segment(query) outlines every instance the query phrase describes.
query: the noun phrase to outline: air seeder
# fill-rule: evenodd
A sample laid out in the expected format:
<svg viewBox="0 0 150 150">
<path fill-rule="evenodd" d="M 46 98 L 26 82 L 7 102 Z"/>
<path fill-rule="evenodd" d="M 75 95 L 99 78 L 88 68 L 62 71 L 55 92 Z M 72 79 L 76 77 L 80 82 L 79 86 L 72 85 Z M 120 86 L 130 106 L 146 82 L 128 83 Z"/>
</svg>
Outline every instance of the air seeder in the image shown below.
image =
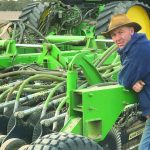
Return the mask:
<svg viewBox="0 0 150 150">
<path fill-rule="evenodd" d="M 61 2 L 54 1 L 48 4 L 36 3 L 27 5 L 20 17 L 21 20 L 13 21 L 11 26 L 13 31 L 10 34 L 11 39 L 4 40 L 0 40 L 0 98 L 1 102 L 0 109 L 0 122 L 4 122 L 0 126 L 0 137 L 1 149 L 25 149 L 43 150 L 46 149 L 77 150 L 84 149 L 94 150 L 98 149 L 111 150 L 124 150 L 137 148 L 139 142 L 144 128 L 144 121 L 141 115 L 136 94 L 128 90 L 117 84 L 117 75 L 121 67 L 118 54 L 116 52 L 117 47 L 113 44 L 111 40 L 104 39 L 99 33 L 104 30 L 108 21 L 106 18 L 110 18 L 111 14 L 115 13 L 116 8 L 126 6 L 127 15 L 136 11 L 147 17 L 149 13 L 149 6 L 139 2 L 112 2 L 105 5 L 90 1 L 77 6 L 66 5 Z M 148 30 L 146 19 L 144 24 L 142 28 Z M 139 18 L 135 18 L 137 22 L 142 23 Z M 89 9 L 92 5 L 95 9 Z M 99 19 L 94 20 L 97 16 Z M 145 33 L 149 36 L 149 32 Z M 97 20 L 97 25 L 95 26 Z"/>
</svg>

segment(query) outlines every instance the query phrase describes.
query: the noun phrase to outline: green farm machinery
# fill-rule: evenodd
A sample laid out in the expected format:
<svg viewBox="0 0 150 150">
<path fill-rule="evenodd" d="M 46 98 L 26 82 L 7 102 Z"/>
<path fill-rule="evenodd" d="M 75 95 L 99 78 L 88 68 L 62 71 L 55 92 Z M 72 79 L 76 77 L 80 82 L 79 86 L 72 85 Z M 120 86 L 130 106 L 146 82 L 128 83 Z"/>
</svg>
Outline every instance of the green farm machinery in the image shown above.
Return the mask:
<svg viewBox="0 0 150 150">
<path fill-rule="evenodd" d="M 98 1 L 94 0 L 80 1 L 59 1 L 55 0 L 50 2 L 42 3 L 37 2 L 30 4 L 23 9 L 19 20 L 12 21 L 6 24 L 2 24 L 5 30 L 1 30 L 0 51 L 0 120 L 0 149 L 5 150 L 81 150 L 122 150 L 137 149 L 144 128 L 145 120 L 142 116 L 138 103 L 138 99 L 135 93 L 117 84 L 117 75 L 121 67 L 119 57 L 116 51 L 117 48 L 112 41 L 101 36 L 101 32 L 106 30 L 111 15 L 118 13 L 126 13 L 134 21 L 138 22 L 143 27 L 140 32 L 144 32 L 150 38 L 149 18 L 150 14 L 150 5 L 148 1 Z M 6 40 L 3 36 L 6 31 L 9 36 Z"/>
</svg>

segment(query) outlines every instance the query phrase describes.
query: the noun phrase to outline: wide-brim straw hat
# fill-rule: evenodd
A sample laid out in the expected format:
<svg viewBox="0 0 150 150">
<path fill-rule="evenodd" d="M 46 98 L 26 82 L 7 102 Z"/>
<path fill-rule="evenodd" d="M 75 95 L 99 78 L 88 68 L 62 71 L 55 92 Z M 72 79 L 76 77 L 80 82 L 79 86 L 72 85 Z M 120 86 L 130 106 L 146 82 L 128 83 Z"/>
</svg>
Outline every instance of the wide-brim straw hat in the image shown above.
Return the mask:
<svg viewBox="0 0 150 150">
<path fill-rule="evenodd" d="M 119 14 L 112 16 L 108 29 L 108 31 L 104 32 L 102 32 L 102 36 L 103 35 L 106 37 L 110 37 L 110 32 L 120 27 L 125 26 L 133 27 L 135 32 L 139 32 L 137 31 L 141 30 L 141 26 L 137 23 L 136 22 L 132 22 L 126 15 L 127 14 Z"/>
</svg>

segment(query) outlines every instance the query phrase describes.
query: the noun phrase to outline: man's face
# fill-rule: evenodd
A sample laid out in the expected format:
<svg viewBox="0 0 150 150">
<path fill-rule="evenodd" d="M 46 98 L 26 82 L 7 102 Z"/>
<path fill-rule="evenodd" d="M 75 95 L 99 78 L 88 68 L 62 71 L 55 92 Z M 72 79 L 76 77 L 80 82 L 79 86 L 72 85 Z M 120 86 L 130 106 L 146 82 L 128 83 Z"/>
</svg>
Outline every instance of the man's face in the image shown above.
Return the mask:
<svg viewBox="0 0 150 150">
<path fill-rule="evenodd" d="M 110 32 L 111 37 L 114 42 L 116 43 L 119 48 L 122 48 L 130 41 L 131 37 L 132 36 L 134 32 L 134 28 L 132 27 L 128 27 L 124 26 L 119 28 L 118 28 Z"/>
</svg>

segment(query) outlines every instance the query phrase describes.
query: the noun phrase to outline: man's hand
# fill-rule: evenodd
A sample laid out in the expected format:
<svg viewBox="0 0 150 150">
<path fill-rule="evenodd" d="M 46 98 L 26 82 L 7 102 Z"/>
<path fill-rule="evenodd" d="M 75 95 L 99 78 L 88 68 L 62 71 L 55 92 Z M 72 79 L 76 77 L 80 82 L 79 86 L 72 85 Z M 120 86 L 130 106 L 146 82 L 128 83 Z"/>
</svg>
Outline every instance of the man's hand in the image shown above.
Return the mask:
<svg viewBox="0 0 150 150">
<path fill-rule="evenodd" d="M 137 81 L 133 86 L 132 89 L 136 92 L 138 93 L 139 92 L 142 90 L 145 84 L 142 80 Z"/>
</svg>

